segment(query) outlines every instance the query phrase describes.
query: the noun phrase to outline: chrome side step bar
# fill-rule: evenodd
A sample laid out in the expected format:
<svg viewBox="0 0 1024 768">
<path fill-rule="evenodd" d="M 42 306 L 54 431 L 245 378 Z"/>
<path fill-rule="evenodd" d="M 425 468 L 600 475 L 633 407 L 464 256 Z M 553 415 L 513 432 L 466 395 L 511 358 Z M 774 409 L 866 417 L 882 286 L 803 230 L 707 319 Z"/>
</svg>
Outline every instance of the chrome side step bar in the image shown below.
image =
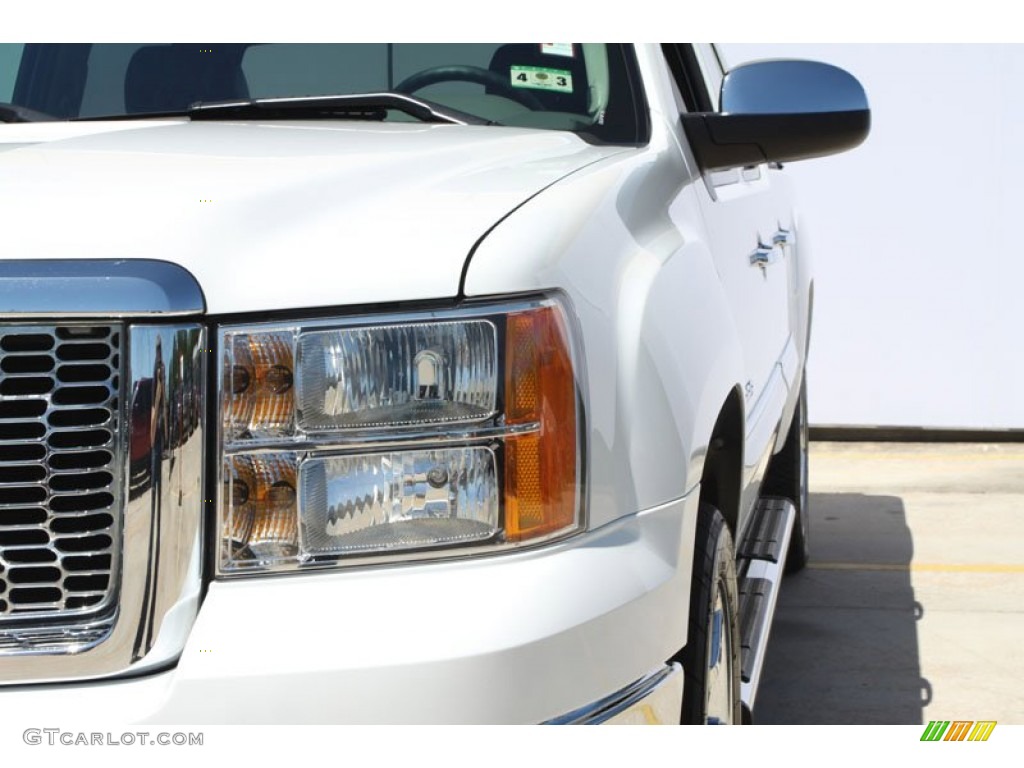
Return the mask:
<svg viewBox="0 0 1024 768">
<path fill-rule="evenodd" d="M 737 567 L 740 607 L 741 661 L 741 695 L 745 721 L 751 719 L 763 664 L 790 537 L 796 517 L 796 509 L 789 500 L 780 498 L 762 498 L 755 508 L 753 524 L 738 551 Z"/>
</svg>

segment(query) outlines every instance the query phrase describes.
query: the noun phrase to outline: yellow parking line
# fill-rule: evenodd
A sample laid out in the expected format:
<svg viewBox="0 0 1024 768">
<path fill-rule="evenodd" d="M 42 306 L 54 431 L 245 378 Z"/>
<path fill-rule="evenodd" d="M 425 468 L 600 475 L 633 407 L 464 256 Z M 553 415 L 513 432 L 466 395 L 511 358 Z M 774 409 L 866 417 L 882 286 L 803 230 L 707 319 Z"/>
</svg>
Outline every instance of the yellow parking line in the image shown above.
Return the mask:
<svg viewBox="0 0 1024 768">
<path fill-rule="evenodd" d="M 907 564 L 891 563 L 854 563 L 832 562 L 812 562 L 807 565 L 808 569 L 829 570 L 911 572 L 987 573 L 993 574 L 1006 573 L 1024 573 L 1024 564 L 962 564 L 916 563 Z"/>
<path fill-rule="evenodd" d="M 991 461 L 1024 462 L 1024 454 L 1009 454 L 967 453 L 963 454 L 949 453 L 931 453 L 927 454 L 910 452 L 872 453 L 853 450 L 840 452 L 829 450 L 822 450 L 816 451 L 812 448 L 811 453 L 813 458 L 823 460 L 833 457 L 845 461 L 853 460 L 918 461 L 934 462 L 939 461 L 959 462 L 968 461 Z"/>
</svg>

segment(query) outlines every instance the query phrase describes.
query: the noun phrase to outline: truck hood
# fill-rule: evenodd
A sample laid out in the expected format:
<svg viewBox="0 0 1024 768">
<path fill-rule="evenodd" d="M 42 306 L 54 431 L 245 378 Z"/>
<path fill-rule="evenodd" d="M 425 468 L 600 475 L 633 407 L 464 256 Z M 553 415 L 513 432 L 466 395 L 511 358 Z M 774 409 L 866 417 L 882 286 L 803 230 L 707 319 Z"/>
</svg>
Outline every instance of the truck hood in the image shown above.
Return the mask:
<svg viewBox="0 0 1024 768">
<path fill-rule="evenodd" d="M 157 259 L 178 263 L 196 276 L 205 294 L 208 312 L 225 313 L 443 298 L 457 295 L 463 265 L 475 242 L 507 213 L 540 190 L 578 169 L 621 149 L 589 145 L 571 133 L 496 127 L 338 122 L 213 123 L 177 120 L 0 126 L 0 180 L 0 217 L 6 258 L 52 259 L 56 258 Z"/>
</svg>

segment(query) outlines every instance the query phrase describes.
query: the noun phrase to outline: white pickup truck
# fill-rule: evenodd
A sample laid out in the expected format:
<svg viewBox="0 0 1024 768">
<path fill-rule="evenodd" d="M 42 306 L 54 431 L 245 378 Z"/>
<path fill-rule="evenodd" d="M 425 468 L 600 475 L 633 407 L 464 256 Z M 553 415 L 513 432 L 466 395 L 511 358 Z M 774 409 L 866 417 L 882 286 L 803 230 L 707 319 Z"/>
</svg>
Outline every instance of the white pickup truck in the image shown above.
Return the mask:
<svg viewBox="0 0 1024 768">
<path fill-rule="evenodd" d="M 807 423 L 804 372 L 814 285 L 783 163 L 856 147 L 869 132 L 868 102 L 854 77 L 829 65 L 790 61 L 759 62 L 726 72 L 713 46 L 540 43 L 496 45 L 0 44 L 0 714 L 51 721 L 95 712 L 110 720 L 152 722 L 727 722 L 750 720 L 782 570 L 807 562 Z"/>
</svg>

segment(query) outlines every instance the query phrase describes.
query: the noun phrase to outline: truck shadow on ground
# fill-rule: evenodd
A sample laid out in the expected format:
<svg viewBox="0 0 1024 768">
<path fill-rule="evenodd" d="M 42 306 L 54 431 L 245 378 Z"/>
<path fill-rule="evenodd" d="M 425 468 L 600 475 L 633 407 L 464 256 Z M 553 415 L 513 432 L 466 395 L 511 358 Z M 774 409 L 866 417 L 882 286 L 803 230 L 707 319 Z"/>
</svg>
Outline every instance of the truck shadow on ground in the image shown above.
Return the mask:
<svg viewBox="0 0 1024 768">
<path fill-rule="evenodd" d="M 917 624 L 924 611 L 914 597 L 909 568 L 914 548 L 902 501 L 899 497 L 845 494 L 811 494 L 811 560 L 806 570 L 785 578 L 773 624 L 760 688 L 755 705 L 754 722 L 763 724 L 919 724 L 932 692 L 929 683 L 921 677 Z"/>
</svg>

